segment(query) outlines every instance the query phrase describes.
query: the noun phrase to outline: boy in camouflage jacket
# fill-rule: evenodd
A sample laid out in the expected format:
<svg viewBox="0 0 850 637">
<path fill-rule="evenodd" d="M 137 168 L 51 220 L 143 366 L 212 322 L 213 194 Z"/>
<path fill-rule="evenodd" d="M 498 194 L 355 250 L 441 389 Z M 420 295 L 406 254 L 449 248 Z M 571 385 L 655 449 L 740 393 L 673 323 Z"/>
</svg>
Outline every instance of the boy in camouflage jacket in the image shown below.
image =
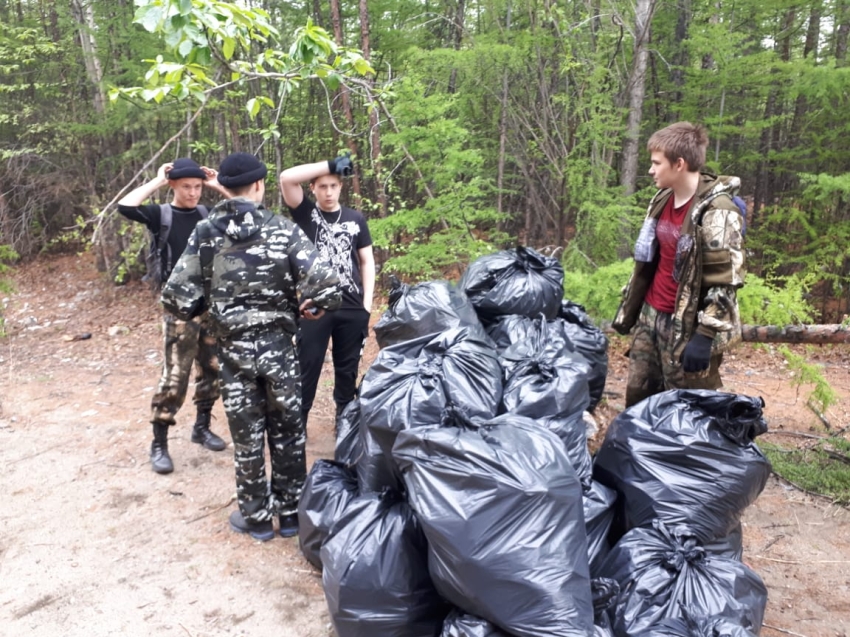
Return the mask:
<svg viewBox="0 0 850 637">
<path fill-rule="evenodd" d="M 272 517 L 279 515 L 280 535 L 289 536 L 297 534 L 297 504 L 306 474 L 305 434 L 301 413 L 300 371 L 294 342 L 299 319 L 316 320 L 326 311 L 338 308 L 341 298 L 338 275 L 317 254 L 312 243 L 294 223 L 262 207 L 266 166 L 247 152 L 229 155 L 219 167 L 218 180 L 233 197 L 216 205 L 208 219 L 197 226 L 161 295 L 165 309 L 186 320 L 208 309 L 217 341 L 221 373 L 221 391 L 233 442 L 239 509 L 230 515 L 230 528 L 265 542 L 274 536 Z M 264 442 L 268 438 L 272 472 L 270 485 L 266 480 Z"/>
<path fill-rule="evenodd" d="M 652 199 L 635 248 L 635 266 L 612 326 L 620 333 L 625 335 L 634 328 L 626 393 L 626 407 L 630 406 L 654 394 L 671 389 L 719 389 L 722 385 L 719 370 L 724 352 L 740 338 L 740 320 L 736 294 L 745 277 L 741 211 L 731 199 L 739 192 L 740 180 L 736 177 L 718 177 L 700 170 L 704 164 L 708 138 L 703 128 L 682 121 L 657 132 L 647 142 L 651 157 L 650 174 L 660 189 Z"/>
</svg>

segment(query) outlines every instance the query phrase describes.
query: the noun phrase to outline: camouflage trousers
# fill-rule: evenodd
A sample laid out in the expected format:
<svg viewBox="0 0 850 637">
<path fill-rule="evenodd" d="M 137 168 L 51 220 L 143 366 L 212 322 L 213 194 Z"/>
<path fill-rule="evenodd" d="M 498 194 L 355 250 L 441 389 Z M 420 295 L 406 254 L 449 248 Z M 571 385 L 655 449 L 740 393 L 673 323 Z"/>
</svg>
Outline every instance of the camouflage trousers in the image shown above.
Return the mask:
<svg viewBox="0 0 850 637">
<path fill-rule="evenodd" d="M 645 302 L 636 325 L 629 355 L 629 370 L 626 391 L 626 407 L 629 407 L 652 395 L 671 389 L 719 389 L 722 385 L 719 369 L 723 354 L 712 354 L 707 372 L 685 373 L 679 360 L 675 360 L 672 353 L 675 344 L 673 340 L 673 320 L 671 314 L 660 312 Z"/>
<path fill-rule="evenodd" d="M 152 416 L 150 421 L 156 424 L 174 425 L 176 414 L 185 401 L 193 364 L 196 370 L 194 396 L 193 401 L 199 411 L 210 410 L 219 396 L 219 367 L 216 355 L 216 344 L 215 337 L 211 335 L 207 322 L 207 315 L 188 321 L 183 321 L 169 314 L 165 314 L 163 320 L 164 344 L 164 359 L 162 373 L 157 390 L 151 401 Z"/>
<path fill-rule="evenodd" d="M 295 345 L 295 336 L 276 328 L 270 329 L 252 329 L 232 338 L 220 340 L 218 349 L 221 366 L 221 389 L 234 449 L 234 460 L 238 502 L 241 513 L 248 522 L 268 521 L 275 515 L 295 514 L 306 474 L 305 431 L 301 416 L 301 395 L 300 370 Z M 267 438 L 271 461 L 271 482 L 267 482 L 265 464 L 265 444 Z"/>
</svg>

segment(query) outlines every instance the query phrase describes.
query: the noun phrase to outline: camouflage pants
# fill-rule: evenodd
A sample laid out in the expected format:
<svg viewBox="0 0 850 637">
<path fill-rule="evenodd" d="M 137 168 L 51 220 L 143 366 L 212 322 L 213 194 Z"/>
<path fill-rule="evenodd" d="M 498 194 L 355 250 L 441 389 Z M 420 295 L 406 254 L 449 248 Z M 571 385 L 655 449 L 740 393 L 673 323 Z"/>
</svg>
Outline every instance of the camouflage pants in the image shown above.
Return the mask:
<svg viewBox="0 0 850 637">
<path fill-rule="evenodd" d="M 648 304 L 644 303 L 636 326 L 629 354 L 629 371 L 626 389 L 626 408 L 652 395 L 671 389 L 717 389 L 723 385 L 718 371 L 724 355 L 715 353 L 711 356 L 708 371 L 698 373 L 685 373 L 680 362 L 673 357 L 673 323 L 671 314 L 659 312 Z"/>
<path fill-rule="evenodd" d="M 295 513 L 306 475 L 305 432 L 301 416 L 301 395 L 300 370 L 293 336 L 278 329 L 249 330 L 235 338 L 219 341 L 219 359 L 221 363 L 222 396 L 233 443 L 238 504 L 243 517 L 250 522 L 267 521 L 273 516 Z M 271 480 L 270 489 L 266 478 L 264 446 L 267 437 L 271 459 Z"/>
<path fill-rule="evenodd" d="M 164 358 L 162 375 L 156 392 L 151 401 L 152 417 L 150 421 L 156 424 L 174 425 L 176 414 L 185 401 L 193 364 L 196 369 L 194 399 L 197 410 L 210 410 L 219 396 L 219 367 L 215 349 L 215 339 L 210 333 L 207 323 L 207 316 L 186 322 L 166 313 L 163 319 L 164 345 Z"/>
</svg>

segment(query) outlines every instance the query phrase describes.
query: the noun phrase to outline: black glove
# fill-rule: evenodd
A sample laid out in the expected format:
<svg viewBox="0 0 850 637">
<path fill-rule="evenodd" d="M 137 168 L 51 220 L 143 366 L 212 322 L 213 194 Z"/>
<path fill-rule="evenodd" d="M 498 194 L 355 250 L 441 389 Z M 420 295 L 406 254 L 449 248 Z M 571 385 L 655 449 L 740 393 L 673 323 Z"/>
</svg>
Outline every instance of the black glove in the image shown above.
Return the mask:
<svg viewBox="0 0 850 637">
<path fill-rule="evenodd" d="M 329 171 L 331 174 L 335 174 L 341 177 L 346 177 L 351 175 L 353 171 L 353 165 L 350 157 L 350 153 L 344 153 L 344 154 L 328 161 Z"/>
<path fill-rule="evenodd" d="M 712 342 L 712 338 L 696 333 L 690 340 L 686 346 L 681 358 L 684 371 L 690 373 L 703 371 L 708 369 L 710 360 Z"/>
</svg>

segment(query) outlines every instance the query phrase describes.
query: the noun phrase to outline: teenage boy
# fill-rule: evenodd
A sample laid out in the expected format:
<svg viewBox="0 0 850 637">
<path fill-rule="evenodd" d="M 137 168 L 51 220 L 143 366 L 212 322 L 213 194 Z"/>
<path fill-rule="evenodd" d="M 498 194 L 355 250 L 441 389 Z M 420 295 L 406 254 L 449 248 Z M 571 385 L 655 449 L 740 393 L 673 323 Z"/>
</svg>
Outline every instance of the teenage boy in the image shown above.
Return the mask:
<svg viewBox="0 0 850 637">
<path fill-rule="evenodd" d="M 218 346 L 223 401 L 233 442 L 238 506 L 229 519 L 231 529 L 265 542 L 274 537 L 273 516 L 279 516 L 279 534 L 287 538 L 297 533 L 297 505 L 306 475 L 305 431 L 301 416 L 300 373 L 295 345 L 298 315 L 306 321 L 320 320 L 325 311 L 338 308 L 341 296 L 337 274 L 321 259 L 308 238 L 295 224 L 263 207 L 267 166 L 249 153 L 234 153 L 225 158 L 218 171 L 218 181 L 228 191 L 228 199 L 215 206 L 208 219 L 196 227 L 162 294 L 164 307 L 186 321 L 208 309 Z M 272 482 L 267 482 L 265 466 L 265 442 L 268 438 Z"/>
<path fill-rule="evenodd" d="M 333 394 L 337 417 L 356 394 L 358 368 L 367 336 L 375 282 L 375 266 L 370 233 L 365 217 L 358 211 L 339 204 L 343 184 L 342 177 L 351 174 L 352 164 L 347 154 L 331 160 L 296 166 L 282 171 L 279 181 L 282 194 L 294 220 L 314 243 L 319 253 L 338 273 L 343 292 L 340 310 L 328 313 L 318 321 L 301 324 L 299 334 L 299 357 L 302 374 L 302 411 L 305 424 L 313 404 L 328 344 L 332 339 L 332 355 L 335 377 Z M 305 197 L 302 182 L 307 182 L 316 202 Z"/>
<path fill-rule="evenodd" d="M 164 358 L 160 381 L 151 402 L 151 420 L 153 431 L 150 458 L 153 471 L 162 474 L 172 473 L 174 466 L 168 450 L 168 429 L 175 424 L 175 417 L 185 400 L 193 364 L 196 368 L 194 398 L 197 414 L 190 440 L 212 451 L 222 451 L 226 443 L 210 430 L 211 410 L 219 396 L 218 365 L 215 355 L 214 340 L 210 334 L 205 319 L 198 318 L 183 322 L 164 312 L 163 320 Z M 156 277 L 155 285 L 162 286 L 170 274 L 173 265 L 182 253 L 195 226 L 206 214 L 206 208 L 199 205 L 202 189 L 208 187 L 219 194 L 223 192 L 215 178 L 215 171 L 186 158 L 180 158 L 159 167 L 156 177 L 125 195 L 118 203 L 118 212 L 128 219 L 145 224 L 154 237 L 155 257 L 160 261 L 148 275 Z M 168 216 L 164 215 L 164 206 L 142 203 L 166 185 L 173 193 Z"/>
<path fill-rule="evenodd" d="M 722 385 L 719 369 L 724 352 L 740 338 L 740 323 L 736 292 L 743 284 L 745 275 L 741 212 L 732 200 L 741 185 L 737 177 L 718 177 L 703 170 L 708 142 L 705 128 L 681 121 L 651 135 L 647 145 L 651 158 L 650 174 L 659 190 L 652 199 L 635 248 L 635 266 L 612 326 L 620 333 L 627 334 L 634 327 L 626 392 L 626 408 L 654 394 L 671 389 L 719 389 Z"/>
</svg>

